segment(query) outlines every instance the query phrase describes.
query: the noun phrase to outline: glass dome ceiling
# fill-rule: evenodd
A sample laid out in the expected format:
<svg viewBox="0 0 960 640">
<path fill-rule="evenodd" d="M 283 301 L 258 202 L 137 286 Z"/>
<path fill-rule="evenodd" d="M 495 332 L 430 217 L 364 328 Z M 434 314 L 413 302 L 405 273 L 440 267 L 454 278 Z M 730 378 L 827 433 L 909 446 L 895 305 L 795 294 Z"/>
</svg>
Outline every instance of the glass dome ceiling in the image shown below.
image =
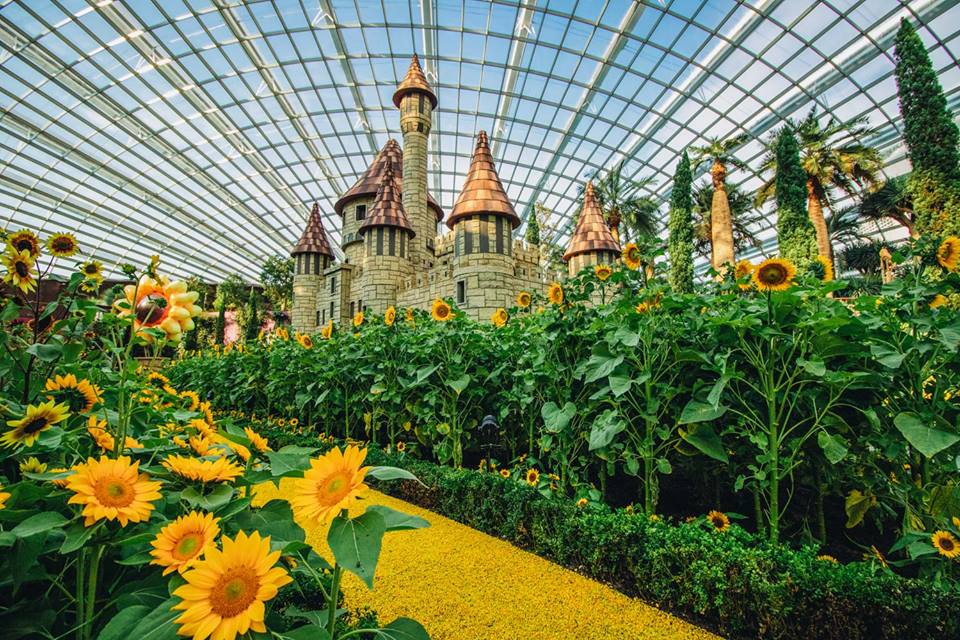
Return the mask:
<svg viewBox="0 0 960 640">
<path fill-rule="evenodd" d="M 546 235 L 565 243 L 582 181 L 625 160 L 627 175 L 655 178 L 649 194 L 666 203 L 676 162 L 684 148 L 709 136 L 751 135 L 738 154 L 750 167 L 729 177 L 750 192 L 757 186 L 763 139 L 786 118 L 802 118 L 813 108 L 845 120 L 863 114 L 876 129 L 868 141 L 884 153 L 887 177 L 908 171 L 902 144 L 892 56 L 894 34 L 903 15 L 918 24 L 953 110 L 960 101 L 960 8 L 954 0 L 706 1 L 411 0 L 153 1 L 0 0 L 0 227 L 77 231 L 85 250 L 110 266 L 160 253 L 169 272 L 217 281 L 234 272 L 253 282 L 265 257 L 288 253 L 299 236 L 313 202 L 319 200 L 331 238 L 339 239 L 334 200 L 353 184 L 390 136 L 400 139 L 399 118 L 390 97 L 416 51 L 439 98 L 430 147 L 429 189 L 448 212 L 461 188 L 478 129 L 488 130 L 502 181 L 523 216 L 537 200 L 553 211 Z M 757 231 L 766 251 L 776 250 L 772 214 Z"/>
</svg>

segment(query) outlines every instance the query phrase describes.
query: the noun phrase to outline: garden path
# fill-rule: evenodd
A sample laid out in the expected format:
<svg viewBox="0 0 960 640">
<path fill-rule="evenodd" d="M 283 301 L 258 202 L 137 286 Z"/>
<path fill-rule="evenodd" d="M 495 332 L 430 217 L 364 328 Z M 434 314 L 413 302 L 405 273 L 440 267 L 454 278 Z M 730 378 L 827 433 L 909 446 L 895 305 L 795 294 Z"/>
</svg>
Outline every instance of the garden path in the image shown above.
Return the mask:
<svg viewBox="0 0 960 640">
<path fill-rule="evenodd" d="M 417 619 L 427 628 L 433 640 L 582 640 L 708 640 L 718 636 L 595 581 L 469 527 L 403 501 L 370 490 L 365 504 L 379 504 L 424 518 L 432 525 L 426 529 L 389 533 L 384 542 L 372 592 L 351 573 L 345 576 L 343 587 L 348 607 L 368 607 L 377 612 L 383 624 L 401 615 Z M 307 529 L 308 540 L 323 556 L 331 557 L 326 544 L 326 526 Z"/>
</svg>

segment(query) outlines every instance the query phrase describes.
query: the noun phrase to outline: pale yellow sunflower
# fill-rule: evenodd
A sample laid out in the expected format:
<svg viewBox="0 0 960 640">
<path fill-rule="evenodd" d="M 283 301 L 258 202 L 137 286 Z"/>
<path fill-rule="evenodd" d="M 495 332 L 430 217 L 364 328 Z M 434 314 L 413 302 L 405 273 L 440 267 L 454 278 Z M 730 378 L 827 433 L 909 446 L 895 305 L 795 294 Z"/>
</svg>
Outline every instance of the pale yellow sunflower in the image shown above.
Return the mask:
<svg viewBox="0 0 960 640">
<path fill-rule="evenodd" d="M 636 243 L 631 242 L 625 246 L 622 252 L 622 260 L 627 267 L 633 270 L 637 270 L 641 265 L 642 259 L 642 255 L 640 250 Z"/>
<path fill-rule="evenodd" d="M 734 272 L 734 276 L 738 283 L 739 288 L 742 290 L 747 290 L 751 288 L 751 285 L 749 281 L 750 276 L 753 274 L 755 267 L 751 261 L 744 259 L 736 263 Z"/>
<path fill-rule="evenodd" d="M 226 458 L 221 457 L 211 461 L 176 455 L 168 455 L 162 462 L 163 466 L 175 474 L 185 479 L 204 483 L 211 482 L 229 482 L 243 474 L 244 468 Z"/>
<path fill-rule="evenodd" d="M 960 262 L 960 238 L 953 236 L 946 237 L 937 249 L 937 261 L 943 268 L 952 271 L 956 271 Z"/>
<path fill-rule="evenodd" d="M 796 275 L 796 269 L 791 261 L 781 258 L 771 258 L 764 261 L 757 266 L 752 275 L 754 286 L 761 291 L 780 291 L 788 289 L 791 285 Z"/>
<path fill-rule="evenodd" d="M 598 279 L 602 282 L 607 280 L 611 276 L 613 272 L 612 268 L 606 264 L 599 264 L 595 266 L 595 274 Z"/>
<path fill-rule="evenodd" d="M 193 511 L 188 514 L 163 527 L 151 543 L 152 549 L 149 554 L 155 558 L 149 563 L 164 567 L 163 576 L 176 571 L 183 573 L 203 556 L 205 552 L 216 546 L 215 539 L 220 534 L 219 519 L 212 514 Z"/>
<path fill-rule="evenodd" d="M 509 478 L 511 474 L 510 470 L 509 470 L 505 468 L 501 469 L 499 473 L 504 479 L 508 479 Z"/>
<path fill-rule="evenodd" d="M 449 304 L 442 299 L 438 298 L 433 301 L 431 311 L 431 315 L 434 320 L 444 322 L 450 320 L 453 316 L 452 309 Z"/>
<path fill-rule="evenodd" d="M 401 441 L 397 443 L 396 448 L 397 452 L 402 453 L 406 451 L 406 443 L 402 441 Z"/>
<path fill-rule="evenodd" d="M 356 502 L 360 494 L 368 488 L 363 479 L 370 468 L 361 466 L 367 455 L 367 450 L 350 445 L 342 451 L 336 446 L 323 456 L 310 460 L 310 469 L 304 472 L 303 478 L 295 481 L 294 495 L 290 501 L 291 506 L 297 517 L 319 524 L 339 514 L 341 510 L 347 509 Z"/>
<path fill-rule="evenodd" d="M 552 283 L 549 287 L 547 296 L 550 303 L 556 305 L 561 305 L 564 301 L 564 294 L 563 287 L 558 283 Z"/>
<path fill-rule="evenodd" d="M 79 245 L 75 236 L 70 233 L 54 233 L 47 238 L 46 245 L 49 252 L 56 257 L 70 257 L 76 254 L 79 250 Z"/>
<path fill-rule="evenodd" d="M 387 326 L 391 326 L 394 324 L 396 317 L 396 310 L 394 306 L 389 306 L 384 315 L 384 322 Z"/>
<path fill-rule="evenodd" d="M 186 281 L 171 282 L 165 277 L 154 278 L 142 276 L 138 285 L 127 285 L 124 289 L 124 297 L 113 305 L 121 316 L 134 315 L 134 328 L 138 335 L 148 342 L 152 342 L 154 338 L 145 330 L 152 329 L 159 329 L 163 331 L 167 341 L 176 343 L 180 341 L 183 333 L 194 328 L 193 318 L 203 312 L 195 303 L 199 295 L 197 291 L 188 291 Z"/>
<path fill-rule="evenodd" d="M 275 565 L 280 556 L 280 551 L 270 551 L 270 536 L 262 538 L 256 530 L 249 536 L 241 531 L 232 539 L 223 535 L 221 539 L 222 550 L 212 546 L 205 550 L 203 559 L 197 561 L 182 575 L 186 583 L 175 590 L 173 594 L 182 600 L 172 608 L 184 612 L 173 621 L 179 625 L 178 636 L 192 636 L 193 640 L 235 640 L 239 634 L 245 637 L 248 632 L 266 633 L 264 603 L 276 596 L 280 588 L 292 581 L 286 570 Z"/>
<path fill-rule="evenodd" d="M 496 327 L 501 328 L 507 324 L 509 318 L 507 313 L 504 308 L 499 308 L 492 314 L 491 321 Z"/>
<path fill-rule="evenodd" d="M 19 288 L 24 294 L 32 291 L 36 288 L 37 280 L 34 268 L 34 259 L 30 255 L 28 250 L 18 252 L 14 251 L 10 251 L 4 254 L 0 259 L 8 271 L 2 280 L 14 287 Z"/>
<path fill-rule="evenodd" d="M 322 339 L 327 340 L 331 338 L 333 331 L 334 326 L 332 319 L 325 326 L 321 328 L 320 334 Z"/>
<path fill-rule="evenodd" d="M 66 404 L 72 413 L 89 413 L 101 400 L 101 390 L 87 379 L 79 379 L 73 374 L 62 375 L 56 375 L 46 381 L 45 390 L 52 393 L 47 396 L 47 400 L 54 400 Z"/>
<path fill-rule="evenodd" d="M 102 263 L 95 260 L 91 260 L 82 264 L 79 271 L 84 275 L 86 279 L 99 282 L 103 281 Z"/>
<path fill-rule="evenodd" d="M 729 527 L 730 523 L 730 519 L 725 513 L 714 510 L 711 510 L 707 515 L 707 520 L 718 532 L 725 532 Z"/>
<path fill-rule="evenodd" d="M 31 456 L 20 462 L 19 469 L 21 473 L 44 473 L 47 469 L 47 464 L 40 461 L 37 457 Z"/>
<path fill-rule="evenodd" d="M 7 244 L 13 253 L 27 252 L 32 263 L 40 254 L 40 241 L 36 234 L 28 230 L 21 230 L 12 234 L 7 237 Z"/>
<path fill-rule="evenodd" d="M 84 525 L 90 526 L 100 519 L 118 520 L 123 528 L 130 522 L 140 522 L 148 520 L 154 507 L 152 502 L 161 498 L 160 482 L 150 480 L 149 475 L 138 473 L 139 462 L 131 462 L 131 458 L 124 456 L 114 459 L 103 456 L 98 460 L 89 457 L 87 461 L 72 468 L 75 473 L 67 478 L 67 488 L 75 493 L 67 503 L 83 505 Z"/>
<path fill-rule="evenodd" d="M 937 549 L 938 553 L 948 558 L 953 559 L 960 557 L 960 544 L 954 535 L 948 531 L 938 530 L 933 534 L 931 538 L 933 546 Z"/>
<path fill-rule="evenodd" d="M 8 421 L 7 425 L 13 428 L 0 436 L 0 443 L 6 447 L 32 446 L 42 432 L 66 419 L 69 415 L 69 407 L 65 404 L 56 404 L 53 400 L 37 405 L 28 405 L 25 415 L 21 419 Z"/>
</svg>

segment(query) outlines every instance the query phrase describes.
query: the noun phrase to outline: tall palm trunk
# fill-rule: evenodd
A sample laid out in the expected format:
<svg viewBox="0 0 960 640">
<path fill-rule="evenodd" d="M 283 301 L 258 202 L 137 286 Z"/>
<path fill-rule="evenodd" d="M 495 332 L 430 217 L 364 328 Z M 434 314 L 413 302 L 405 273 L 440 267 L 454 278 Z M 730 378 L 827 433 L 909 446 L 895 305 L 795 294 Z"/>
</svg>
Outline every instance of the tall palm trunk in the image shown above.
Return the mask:
<svg viewBox="0 0 960 640">
<path fill-rule="evenodd" d="M 808 196 L 808 215 L 816 233 L 818 252 L 821 256 L 827 257 L 833 264 L 834 259 L 832 246 L 818 190 L 813 180 L 808 179 L 806 184 Z"/>
<path fill-rule="evenodd" d="M 725 184 L 726 168 L 723 163 L 715 160 L 711 169 L 711 175 L 714 189 L 711 206 L 711 219 L 710 223 L 712 255 L 712 264 L 715 270 L 722 273 L 726 266 L 735 263 L 732 219 Z"/>
</svg>

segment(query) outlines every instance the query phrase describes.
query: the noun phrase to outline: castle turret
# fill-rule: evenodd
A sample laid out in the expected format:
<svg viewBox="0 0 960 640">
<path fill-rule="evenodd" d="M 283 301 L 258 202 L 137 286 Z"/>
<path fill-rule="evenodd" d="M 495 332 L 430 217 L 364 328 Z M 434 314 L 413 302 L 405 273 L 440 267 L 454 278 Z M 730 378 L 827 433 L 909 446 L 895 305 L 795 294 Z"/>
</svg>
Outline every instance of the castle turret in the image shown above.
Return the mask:
<svg viewBox="0 0 960 640">
<path fill-rule="evenodd" d="M 334 257 L 322 221 L 319 204 L 315 202 L 302 235 L 291 253 L 295 261 L 294 269 L 292 323 L 295 329 L 303 331 L 315 330 L 319 323 L 317 319 L 318 295 L 322 287 L 324 270 L 329 266 Z"/>
<path fill-rule="evenodd" d="M 409 277 L 413 271 L 410 242 L 415 236 L 415 231 L 406 214 L 392 164 L 387 163 L 373 206 L 358 230 L 364 244 L 363 273 L 361 280 L 362 297 L 358 299 L 357 310 L 368 309 L 377 314 L 382 313 L 390 306 L 396 304 L 397 291 L 403 279 Z"/>
<path fill-rule="evenodd" d="M 563 257 L 568 266 L 568 275 L 573 276 L 585 267 L 603 263 L 613 263 L 619 258 L 621 250 L 596 201 L 592 182 L 588 182 L 585 189 L 583 205 L 580 214 L 579 219 L 567 250 Z"/>
<path fill-rule="evenodd" d="M 418 56 L 414 54 L 407 72 L 393 96 L 394 105 L 401 111 L 400 121 L 403 139 L 402 202 L 415 234 L 411 247 L 411 261 L 417 268 L 432 267 L 435 258 L 434 243 L 437 232 L 437 224 L 443 216 L 438 207 L 434 212 L 428 208 L 427 187 L 428 138 L 432 124 L 432 113 L 438 101 L 420 66 Z"/>
<path fill-rule="evenodd" d="M 486 319 L 499 307 L 510 307 L 515 293 L 515 271 L 512 232 L 521 222 L 504 190 L 496 171 L 485 131 L 478 133 L 475 150 L 465 184 L 446 223 L 454 232 L 453 278 L 456 301 L 461 308 L 468 309 L 471 316 Z"/>
<path fill-rule="evenodd" d="M 364 249 L 358 229 L 370 212 L 387 166 L 391 165 L 397 181 L 397 189 L 402 193 L 403 160 L 404 154 L 396 140 L 390 139 L 379 152 L 368 168 L 355 184 L 337 200 L 333 209 L 342 217 L 341 236 L 341 246 L 347 263 L 359 265 L 363 260 Z M 427 207 L 439 221 L 443 218 L 443 212 L 436 200 L 427 192 Z"/>
</svg>

